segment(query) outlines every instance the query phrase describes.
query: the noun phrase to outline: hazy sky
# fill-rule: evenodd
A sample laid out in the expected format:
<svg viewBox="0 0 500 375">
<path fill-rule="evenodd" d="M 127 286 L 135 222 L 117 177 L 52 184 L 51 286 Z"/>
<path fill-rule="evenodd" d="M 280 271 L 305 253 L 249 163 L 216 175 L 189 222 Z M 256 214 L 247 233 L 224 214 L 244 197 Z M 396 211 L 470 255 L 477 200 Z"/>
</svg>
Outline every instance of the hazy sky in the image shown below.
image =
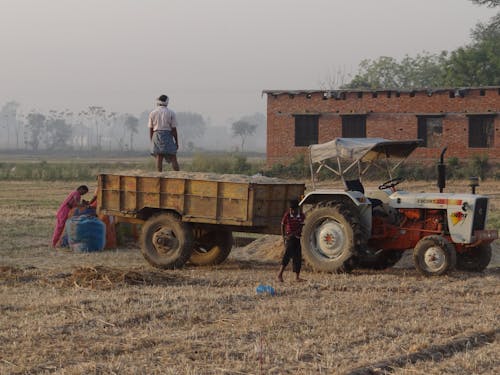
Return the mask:
<svg viewBox="0 0 500 375">
<path fill-rule="evenodd" d="M 212 124 L 223 124 L 228 118 L 265 111 L 265 97 L 260 97 L 263 89 L 315 89 L 338 69 L 346 73 L 354 73 L 361 59 L 384 56 L 400 58 L 407 54 L 413 56 L 422 51 L 435 52 L 454 49 L 470 42 L 470 30 L 479 21 L 487 21 L 497 10 L 477 6 L 465 0 L 174 0 L 0 0 L 0 106 L 12 99 L 19 101 L 25 111 L 32 109 L 83 109 L 91 105 L 101 105 L 112 111 L 136 113 L 153 107 L 155 98 L 163 92 L 170 96 L 170 107 L 177 111 L 193 111 L 212 117 Z"/>
</svg>

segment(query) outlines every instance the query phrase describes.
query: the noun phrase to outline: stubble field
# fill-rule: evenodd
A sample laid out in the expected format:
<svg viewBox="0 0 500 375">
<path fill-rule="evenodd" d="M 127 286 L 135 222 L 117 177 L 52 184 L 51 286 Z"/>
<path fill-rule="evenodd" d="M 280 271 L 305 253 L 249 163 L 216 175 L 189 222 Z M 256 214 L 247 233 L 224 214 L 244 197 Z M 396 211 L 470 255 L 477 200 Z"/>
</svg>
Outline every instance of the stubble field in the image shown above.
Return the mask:
<svg viewBox="0 0 500 375">
<path fill-rule="evenodd" d="M 245 248 L 236 248 L 226 263 L 216 267 L 187 267 L 181 270 L 162 271 L 149 267 L 133 243 L 115 250 L 91 254 L 79 254 L 49 248 L 55 212 L 62 199 L 80 183 L 38 182 L 0 182 L 0 374 L 366 374 L 500 374 L 500 346 L 498 339 L 500 328 L 500 307 L 498 243 L 494 244 L 495 258 L 484 274 L 455 272 L 446 277 L 422 278 L 407 262 L 386 271 L 360 271 L 339 275 L 312 273 L 305 266 L 303 283 L 293 283 L 290 270 L 285 275 L 285 284 L 275 282 L 281 247 L 279 239 L 269 237 L 260 239 Z M 491 211 L 500 210 L 500 190 L 496 182 L 482 184 L 478 191 L 492 195 Z M 273 285 L 277 292 L 276 296 L 258 295 L 255 290 L 259 283 Z M 436 189 L 429 183 L 407 183 L 403 188 L 419 191 Z M 467 191 L 466 182 L 449 187 L 447 191 Z"/>
</svg>

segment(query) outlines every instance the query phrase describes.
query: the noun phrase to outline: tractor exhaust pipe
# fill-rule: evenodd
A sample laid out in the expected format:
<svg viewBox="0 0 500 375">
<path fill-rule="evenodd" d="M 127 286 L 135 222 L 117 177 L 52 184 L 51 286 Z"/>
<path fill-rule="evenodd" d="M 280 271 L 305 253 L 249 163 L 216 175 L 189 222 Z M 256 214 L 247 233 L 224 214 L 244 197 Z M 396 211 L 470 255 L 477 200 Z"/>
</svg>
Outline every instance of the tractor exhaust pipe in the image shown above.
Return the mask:
<svg viewBox="0 0 500 375">
<path fill-rule="evenodd" d="M 440 156 L 440 160 L 437 166 L 438 172 L 438 182 L 437 184 L 439 188 L 439 191 L 441 194 L 446 186 L 446 166 L 444 162 L 444 155 L 447 150 L 446 146 L 442 151 Z"/>
</svg>

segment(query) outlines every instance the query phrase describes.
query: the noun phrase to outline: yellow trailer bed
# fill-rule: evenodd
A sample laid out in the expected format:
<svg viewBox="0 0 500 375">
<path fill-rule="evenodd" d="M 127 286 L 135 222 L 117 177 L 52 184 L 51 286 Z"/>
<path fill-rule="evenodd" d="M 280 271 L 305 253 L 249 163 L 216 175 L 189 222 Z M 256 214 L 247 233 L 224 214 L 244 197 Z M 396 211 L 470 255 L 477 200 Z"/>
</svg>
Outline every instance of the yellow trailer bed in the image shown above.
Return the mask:
<svg viewBox="0 0 500 375">
<path fill-rule="evenodd" d="M 196 264 L 204 264 L 219 263 L 226 258 L 232 246 L 232 231 L 242 231 L 272 234 L 280 234 L 280 220 L 288 205 L 288 200 L 303 197 L 305 184 L 260 176 L 254 177 L 236 175 L 178 172 L 156 173 L 130 172 L 117 174 L 98 174 L 98 212 L 115 216 L 119 219 L 142 223 L 141 247 L 146 259 L 155 266 L 166 268 L 178 267 L 188 260 Z M 179 244 L 186 241 L 187 245 Z M 189 247 L 193 249 L 178 249 Z"/>
</svg>

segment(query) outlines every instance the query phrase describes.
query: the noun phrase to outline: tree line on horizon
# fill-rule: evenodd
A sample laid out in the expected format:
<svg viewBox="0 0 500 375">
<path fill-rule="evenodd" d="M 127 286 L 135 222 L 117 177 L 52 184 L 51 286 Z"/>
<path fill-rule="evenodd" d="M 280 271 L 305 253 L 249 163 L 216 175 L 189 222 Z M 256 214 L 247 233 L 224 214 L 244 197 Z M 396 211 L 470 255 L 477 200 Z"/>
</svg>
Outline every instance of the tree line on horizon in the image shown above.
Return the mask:
<svg viewBox="0 0 500 375">
<path fill-rule="evenodd" d="M 80 112 L 51 110 L 47 112 L 32 110 L 25 114 L 20 111 L 20 104 L 15 101 L 9 101 L 0 108 L 0 149 L 26 151 L 36 153 L 42 151 L 79 151 L 83 152 L 110 151 L 129 152 L 146 150 L 150 147 L 149 131 L 147 127 L 149 111 L 144 111 L 137 115 L 126 113 L 111 112 L 100 106 L 90 106 Z M 233 120 L 230 129 L 218 126 L 210 126 L 210 119 L 194 112 L 175 112 L 179 123 L 180 151 L 191 152 L 206 148 L 212 144 L 217 147 L 232 147 L 231 151 L 244 151 L 247 139 L 258 136 L 261 144 L 253 143 L 252 149 L 263 150 L 265 146 L 262 142 L 266 121 L 265 115 L 258 113 L 243 116 L 237 120 Z M 240 139 L 231 143 L 232 138 Z"/>
</svg>

